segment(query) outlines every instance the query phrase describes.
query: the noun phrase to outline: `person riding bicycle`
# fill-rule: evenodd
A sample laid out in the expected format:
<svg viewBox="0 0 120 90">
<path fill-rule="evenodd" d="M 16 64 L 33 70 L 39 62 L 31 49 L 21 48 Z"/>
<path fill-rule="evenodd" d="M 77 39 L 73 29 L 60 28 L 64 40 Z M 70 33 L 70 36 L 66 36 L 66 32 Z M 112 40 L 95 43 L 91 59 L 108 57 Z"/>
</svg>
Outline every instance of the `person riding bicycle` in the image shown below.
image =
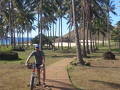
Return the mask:
<svg viewBox="0 0 120 90">
<path fill-rule="evenodd" d="M 38 84 L 40 85 L 41 84 L 40 79 L 40 67 L 42 64 L 44 68 L 43 69 L 43 85 L 45 85 L 45 56 L 43 51 L 41 49 L 40 51 L 39 45 L 36 45 L 35 47 L 35 51 L 32 51 L 32 52 L 28 57 L 25 64 L 27 66 L 29 61 L 32 56 L 35 56 L 35 62 L 37 70 L 38 80 Z"/>
</svg>

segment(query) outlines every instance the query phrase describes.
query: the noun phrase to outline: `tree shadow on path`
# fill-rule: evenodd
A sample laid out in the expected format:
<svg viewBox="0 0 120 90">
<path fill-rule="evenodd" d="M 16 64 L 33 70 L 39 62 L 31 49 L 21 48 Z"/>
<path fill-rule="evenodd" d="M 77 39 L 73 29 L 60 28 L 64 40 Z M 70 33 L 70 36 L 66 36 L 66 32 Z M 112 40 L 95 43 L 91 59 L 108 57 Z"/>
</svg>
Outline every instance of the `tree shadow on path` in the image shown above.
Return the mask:
<svg viewBox="0 0 120 90">
<path fill-rule="evenodd" d="M 120 89 L 120 84 L 116 83 L 103 81 L 97 80 L 90 80 L 90 81 L 103 84 L 111 87 L 115 89 Z"/>
<path fill-rule="evenodd" d="M 48 87 L 54 88 L 54 89 L 67 90 L 73 90 L 73 86 L 70 84 L 68 84 L 64 82 L 66 80 L 64 79 L 63 78 L 63 82 L 62 82 L 58 80 L 47 79 L 48 85 Z M 55 85 L 49 85 L 49 83 L 55 83 Z"/>
<path fill-rule="evenodd" d="M 66 80 L 63 80 L 63 82 L 57 80 L 48 79 L 46 80 L 47 83 L 46 83 L 46 86 L 48 89 L 45 89 L 45 90 L 56 90 L 57 89 L 57 90 L 75 90 L 72 85 L 65 83 L 64 81 Z M 37 88 L 35 90 L 40 90 L 40 88 Z M 44 90 L 44 89 L 43 90 Z"/>
<path fill-rule="evenodd" d="M 120 67 L 113 67 L 107 66 L 109 67 L 105 66 L 89 66 L 92 68 L 99 68 L 97 69 L 102 68 L 104 68 L 102 69 L 107 68 L 118 69 L 120 69 Z"/>
</svg>

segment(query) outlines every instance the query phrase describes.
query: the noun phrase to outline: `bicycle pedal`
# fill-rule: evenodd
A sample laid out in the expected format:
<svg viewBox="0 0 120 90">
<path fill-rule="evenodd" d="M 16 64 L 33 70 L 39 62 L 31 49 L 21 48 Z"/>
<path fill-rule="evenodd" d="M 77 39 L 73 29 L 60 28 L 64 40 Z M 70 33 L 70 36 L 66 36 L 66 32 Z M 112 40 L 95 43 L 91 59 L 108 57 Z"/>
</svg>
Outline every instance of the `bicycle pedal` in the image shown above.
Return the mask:
<svg viewBox="0 0 120 90">
<path fill-rule="evenodd" d="M 36 83 L 36 86 L 41 86 L 41 83 Z"/>
</svg>

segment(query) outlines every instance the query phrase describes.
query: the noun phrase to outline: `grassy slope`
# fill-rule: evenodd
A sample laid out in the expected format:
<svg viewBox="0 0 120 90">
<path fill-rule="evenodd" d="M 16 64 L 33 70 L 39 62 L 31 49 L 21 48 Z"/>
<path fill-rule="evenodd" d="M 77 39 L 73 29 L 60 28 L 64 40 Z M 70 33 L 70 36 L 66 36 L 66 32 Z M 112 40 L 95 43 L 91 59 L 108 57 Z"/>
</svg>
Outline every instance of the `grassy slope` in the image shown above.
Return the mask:
<svg viewBox="0 0 120 90">
<path fill-rule="evenodd" d="M 119 50 L 112 47 L 113 49 L 112 50 L 116 55 L 117 60 L 114 61 L 110 60 L 103 60 L 102 56 L 105 51 L 107 51 L 106 47 L 102 47 L 101 50 L 95 53 L 90 55 L 92 57 L 90 58 L 85 58 L 84 60 L 88 62 L 91 62 L 92 67 L 78 66 L 70 66 L 69 70 L 70 76 L 71 79 L 74 86 L 79 89 L 94 90 L 115 90 L 120 88 L 120 57 L 118 52 Z"/>
<path fill-rule="evenodd" d="M 25 52 L 17 52 L 19 53 L 19 57 L 23 60 L 13 61 L 0 61 L 0 90 L 28 90 L 29 88 L 28 89 L 27 85 L 29 82 L 31 70 L 28 70 L 24 65 L 24 63 L 27 57 L 32 50 L 28 50 Z M 75 56 L 74 55 L 74 53 L 64 53 L 57 51 L 55 52 L 48 50 L 43 51 L 45 52 L 46 58 L 46 64 L 47 66 L 60 60 L 64 58 L 72 56 L 71 57 Z M 31 58 L 31 61 L 35 60 L 33 59 L 35 58 Z"/>
</svg>

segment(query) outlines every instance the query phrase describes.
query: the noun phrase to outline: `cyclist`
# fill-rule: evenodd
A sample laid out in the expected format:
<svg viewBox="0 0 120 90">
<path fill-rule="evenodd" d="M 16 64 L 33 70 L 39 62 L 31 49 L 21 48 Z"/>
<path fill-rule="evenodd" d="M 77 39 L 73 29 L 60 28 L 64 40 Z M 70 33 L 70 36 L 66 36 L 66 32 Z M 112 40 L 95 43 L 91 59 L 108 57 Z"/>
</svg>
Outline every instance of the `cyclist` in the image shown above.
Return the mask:
<svg viewBox="0 0 120 90">
<path fill-rule="evenodd" d="M 35 61 L 37 70 L 38 80 L 38 85 L 41 85 L 40 78 L 40 72 L 41 74 L 40 70 L 40 66 L 43 65 L 44 69 L 43 67 L 43 84 L 45 87 L 45 58 L 44 54 L 42 50 L 40 50 L 39 45 L 36 45 L 35 47 L 35 51 L 32 52 L 28 57 L 25 64 L 27 66 L 29 61 L 32 56 L 35 56 Z"/>
</svg>

